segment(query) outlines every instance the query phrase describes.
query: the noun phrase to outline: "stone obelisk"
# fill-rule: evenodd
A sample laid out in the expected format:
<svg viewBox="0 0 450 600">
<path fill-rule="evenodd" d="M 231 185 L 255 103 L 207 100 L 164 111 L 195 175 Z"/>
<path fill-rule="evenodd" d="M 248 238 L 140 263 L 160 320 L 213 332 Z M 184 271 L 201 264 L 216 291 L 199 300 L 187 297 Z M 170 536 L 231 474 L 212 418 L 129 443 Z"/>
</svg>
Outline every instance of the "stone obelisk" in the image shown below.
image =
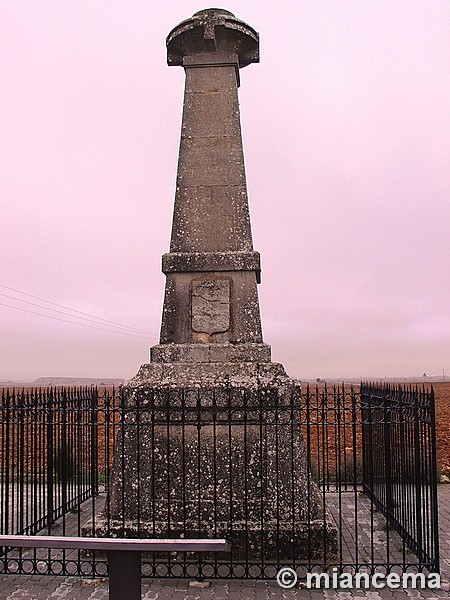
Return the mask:
<svg viewBox="0 0 450 600">
<path fill-rule="evenodd" d="M 194 14 L 192 19 L 183 22 L 170 33 L 167 40 L 168 64 L 184 66 L 186 76 L 183 117 L 170 251 L 163 256 L 162 267 L 167 278 L 161 332 L 161 345 L 152 349 L 151 360 L 176 361 L 227 362 L 231 360 L 270 361 L 270 348 L 262 343 L 262 333 L 256 285 L 260 275 L 260 256 L 253 249 L 245 173 L 238 100 L 239 68 L 259 60 L 258 33 L 226 11 L 211 9 Z"/>
<path fill-rule="evenodd" d="M 167 39 L 168 65 L 183 66 L 186 76 L 181 137 L 170 249 L 162 258 L 162 270 L 167 275 L 161 329 L 160 344 L 151 348 L 149 364 L 142 367 L 139 375 L 160 385 L 169 382 L 179 385 L 195 382 L 205 386 L 208 380 L 217 382 L 269 376 L 286 376 L 281 366 L 271 363 L 270 345 L 263 343 L 257 288 L 260 277 L 260 254 L 253 249 L 238 101 L 239 69 L 259 60 L 259 36 L 251 27 L 234 17 L 230 12 L 219 9 L 208 9 L 199 12 L 173 29 Z"/>
<path fill-rule="evenodd" d="M 301 422 L 289 422 L 290 406 L 301 399 L 299 382 L 289 378 L 280 364 L 271 362 L 270 346 L 263 342 L 257 288 L 260 277 L 260 256 L 253 248 L 245 173 L 238 98 L 241 68 L 259 61 L 259 36 L 252 28 L 223 9 L 207 9 L 180 23 L 167 37 L 168 65 L 183 66 L 186 75 L 184 103 L 170 251 L 161 258 L 166 281 L 160 343 L 150 349 L 150 362 L 142 366 L 137 375 L 123 386 L 124 424 L 116 446 L 108 503 L 108 532 L 152 537 L 203 536 L 231 536 L 234 556 L 279 556 L 294 538 L 303 542 L 315 531 L 318 547 L 324 543 L 326 525 L 309 475 L 301 434 Z M 280 423 L 266 422 L 268 405 L 278 407 L 286 419 Z"/>
</svg>

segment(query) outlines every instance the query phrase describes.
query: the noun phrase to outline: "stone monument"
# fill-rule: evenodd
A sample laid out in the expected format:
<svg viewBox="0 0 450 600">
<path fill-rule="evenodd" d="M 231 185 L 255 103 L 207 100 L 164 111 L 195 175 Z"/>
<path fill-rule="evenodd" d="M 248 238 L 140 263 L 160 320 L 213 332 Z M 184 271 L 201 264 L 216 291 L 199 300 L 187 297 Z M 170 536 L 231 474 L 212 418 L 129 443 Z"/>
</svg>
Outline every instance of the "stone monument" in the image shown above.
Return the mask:
<svg viewBox="0 0 450 600">
<path fill-rule="evenodd" d="M 263 342 L 257 287 L 260 280 L 260 256 L 253 248 L 242 144 L 238 97 L 241 68 L 259 61 L 259 37 L 255 30 L 224 9 L 208 9 L 197 12 L 172 30 L 167 39 L 167 64 L 184 67 L 186 79 L 170 252 L 161 257 L 166 282 L 160 341 L 150 352 L 150 360 L 123 388 L 124 406 L 127 414 L 122 436 L 117 442 L 109 496 L 109 533 L 155 537 L 231 536 L 234 555 L 260 556 L 263 545 L 265 558 L 283 554 L 283 544 L 297 538 L 297 558 L 305 558 L 306 546 L 316 552 L 336 533 L 324 513 L 308 471 L 299 422 L 285 421 L 292 402 L 301 402 L 300 382 L 289 378 L 281 364 L 271 362 L 270 346 Z M 266 421 L 264 407 L 274 404 L 280 409 L 287 408 L 277 430 Z M 190 420 L 195 408 L 217 414 L 204 423 Z M 143 415 L 165 410 L 161 423 L 148 423 Z M 134 425 L 137 419 L 142 423 L 138 433 Z M 252 418 L 241 419 L 251 411 Z M 178 422 L 169 420 L 174 413 Z"/>
</svg>

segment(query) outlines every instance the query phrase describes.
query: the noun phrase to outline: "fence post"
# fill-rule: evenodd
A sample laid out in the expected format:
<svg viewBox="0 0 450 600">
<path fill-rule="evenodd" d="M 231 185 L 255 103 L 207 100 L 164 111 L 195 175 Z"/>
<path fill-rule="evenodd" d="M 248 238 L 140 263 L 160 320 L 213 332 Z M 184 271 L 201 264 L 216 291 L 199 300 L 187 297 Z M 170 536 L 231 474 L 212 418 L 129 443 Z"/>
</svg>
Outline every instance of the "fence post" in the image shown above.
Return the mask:
<svg viewBox="0 0 450 600">
<path fill-rule="evenodd" d="M 363 491 L 368 497 L 372 497 L 373 491 L 373 477 L 374 473 L 373 462 L 374 456 L 372 422 L 372 413 L 371 398 L 372 398 L 370 390 L 366 384 L 361 383 L 361 398 L 363 418 L 362 419 L 362 436 L 363 458 Z"/>
<path fill-rule="evenodd" d="M 99 494 L 98 476 L 98 429 L 97 425 L 98 413 L 97 409 L 98 405 L 98 388 L 91 388 L 90 400 L 91 408 L 91 445 L 90 468 L 91 488 L 91 492 L 94 497 Z M 106 396 L 106 389 L 105 394 Z"/>
<path fill-rule="evenodd" d="M 383 415 L 384 437 L 384 458 L 386 499 L 386 509 L 389 523 L 389 517 L 393 517 L 392 481 L 391 462 L 391 444 L 390 427 L 391 411 L 388 407 L 388 403 L 391 399 L 390 394 L 390 388 L 388 388 L 383 391 Z"/>
<path fill-rule="evenodd" d="M 18 398 L 18 408 L 19 430 L 19 440 L 18 457 L 19 461 L 18 472 L 18 479 L 19 489 L 18 493 L 19 497 L 18 529 L 19 533 L 24 533 L 25 502 L 25 442 L 25 392 L 23 389 Z"/>
<path fill-rule="evenodd" d="M 2 512 L 2 517 L 4 514 L 4 522 L 2 528 L 2 533 L 9 534 L 10 502 L 10 484 L 11 480 L 10 473 L 10 452 L 11 434 L 10 430 L 11 416 L 11 400 L 10 393 L 8 388 L 6 393 L 6 397 L 4 397 L 5 411 L 5 425 L 6 430 L 5 435 L 5 456 L 4 461 L 2 455 L 2 473 L 4 468 L 5 476 L 1 478 L 4 483 L 3 491 L 4 499 L 4 509 Z M 15 393 L 13 389 L 13 398 Z"/>
<path fill-rule="evenodd" d="M 67 397 L 68 393 L 65 387 L 62 391 L 61 406 L 62 424 L 61 431 L 61 440 L 57 458 L 59 464 L 56 465 L 58 470 L 58 482 L 61 486 L 62 514 L 64 514 L 67 508 L 67 488 L 71 473 L 71 465 L 72 440 L 67 441 Z"/>
<path fill-rule="evenodd" d="M 417 539 L 418 555 L 420 564 L 424 561 L 423 550 L 423 538 L 422 533 L 424 524 L 422 517 L 422 508 L 421 504 L 422 500 L 422 473 L 421 462 L 422 456 L 420 440 L 420 424 L 419 397 L 417 389 L 413 396 L 414 400 L 414 456 L 414 468 L 415 490 L 415 510 Z"/>
<path fill-rule="evenodd" d="M 429 434 L 431 438 L 431 499 L 432 521 L 432 529 L 433 527 L 432 537 L 434 548 L 434 569 L 436 573 L 440 572 L 439 538 L 439 525 L 438 506 L 437 485 L 438 481 L 437 470 L 437 459 L 436 436 L 435 409 L 435 399 L 433 386 L 431 387 L 431 391 L 428 395 L 428 398 L 430 410 L 430 429 Z"/>
<path fill-rule="evenodd" d="M 47 524 L 50 532 L 53 520 L 54 508 L 54 499 L 53 495 L 54 491 L 54 466 L 53 462 L 54 456 L 53 421 L 53 389 L 51 388 L 48 393 L 47 416 L 46 446 L 47 464 Z"/>
</svg>

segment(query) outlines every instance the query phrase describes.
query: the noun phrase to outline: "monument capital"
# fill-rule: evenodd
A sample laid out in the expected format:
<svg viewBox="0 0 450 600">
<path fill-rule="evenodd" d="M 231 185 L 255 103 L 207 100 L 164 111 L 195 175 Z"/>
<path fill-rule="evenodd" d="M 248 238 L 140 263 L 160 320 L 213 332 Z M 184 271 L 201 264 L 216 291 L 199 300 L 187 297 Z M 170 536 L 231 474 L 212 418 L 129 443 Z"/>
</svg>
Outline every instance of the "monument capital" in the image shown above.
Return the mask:
<svg viewBox="0 0 450 600">
<path fill-rule="evenodd" d="M 209 8 L 197 12 L 189 19 L 183 21 L 170 32 L 166 40 L 167 50 L 167 61 L 169 66 L 181 66 L 188 67 L 222 63 L 228 64 L 235 63 L 240 68 L 254 62 L 259 62 L 259 35 L 255 30 L 244 22 L 236 18 L 231 12 L 216 8 Z"/>
</svg>

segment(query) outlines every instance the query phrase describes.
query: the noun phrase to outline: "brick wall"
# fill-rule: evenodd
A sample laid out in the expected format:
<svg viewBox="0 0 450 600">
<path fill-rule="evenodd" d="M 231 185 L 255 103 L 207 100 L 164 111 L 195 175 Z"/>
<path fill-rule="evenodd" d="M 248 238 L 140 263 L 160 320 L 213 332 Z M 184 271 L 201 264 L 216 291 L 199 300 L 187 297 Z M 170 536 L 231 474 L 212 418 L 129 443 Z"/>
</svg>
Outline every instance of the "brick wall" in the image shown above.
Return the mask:
<svg viewBox="0 0 450 600">
<path fill-rule="evenodd" d="M 437 462 L 440 473 L 450 476 L 450 381 L 443 383 L 437 383 L 433 384 L 435 392 L 436 410 L 437 455 Z"/>
</svg>

